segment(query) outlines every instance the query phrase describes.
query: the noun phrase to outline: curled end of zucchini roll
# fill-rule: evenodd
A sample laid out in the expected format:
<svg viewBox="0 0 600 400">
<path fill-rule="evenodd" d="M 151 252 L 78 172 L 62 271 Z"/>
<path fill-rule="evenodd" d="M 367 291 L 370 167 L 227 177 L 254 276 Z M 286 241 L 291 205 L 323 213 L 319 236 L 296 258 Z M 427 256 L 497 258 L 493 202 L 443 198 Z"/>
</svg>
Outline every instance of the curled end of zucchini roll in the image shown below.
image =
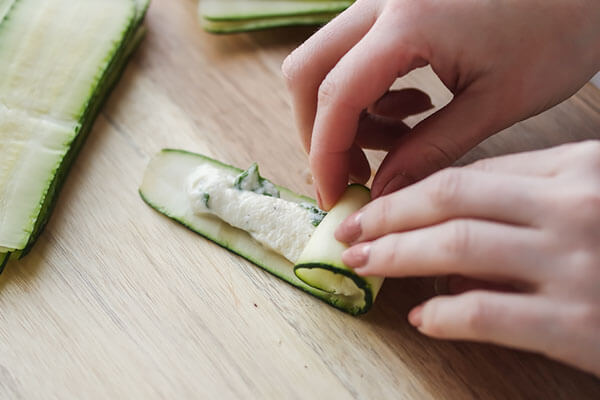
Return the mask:
<svg viewBox="0 0 600 400">
<path fill-rule="evenodd" d="M 336 229 L 342 221 L 370 201 L 370 191 L 364 186 L 355 184 L 349 186 L 337 204 L 327 215 L 319 225 L 306 246 L 294 268 L 294 272 L 298 278 L 310 286 L 335 295 L 346 303 L 345 307 L 351 314 L 361 314 L 369 310 L 377 295 L 384 279 L 377 277 L 362 277 L 354 273 L 354 271 L 343 263 L 341 257 L 343 252 L 348 246 L 336 240 L 334 234 Z"/>
</svg>

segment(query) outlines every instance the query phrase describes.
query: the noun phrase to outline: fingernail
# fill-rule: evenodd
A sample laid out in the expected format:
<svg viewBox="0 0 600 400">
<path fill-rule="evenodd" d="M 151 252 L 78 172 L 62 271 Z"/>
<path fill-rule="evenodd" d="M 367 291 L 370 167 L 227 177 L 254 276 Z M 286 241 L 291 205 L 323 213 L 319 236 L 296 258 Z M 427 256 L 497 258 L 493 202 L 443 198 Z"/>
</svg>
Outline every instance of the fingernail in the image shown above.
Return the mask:
<svg viewBox="0 0 600 400">
<path fill-rule="evenodd" d="M 408 317 L 410 324 L 417 328 L 421 327 L 422 323 L 422 317 L 423 305 L 419 305 L 412 309 L 409 314 Z"/>
<path fill-rule="evenodd" d="M 369 257 L 371 246 L 370 244 L 363 244 L 354 246 L 346 250 L 342 255 L 342 260 L 349 268 L 355 269 L 363 267 L 367 264 Z"/>
<path fill-rule="evenodd" d="M 344 220 L 338 227 L 335 232 L 335 238 L 339 241 L 346 243 L 352 243 L 358 240 L 362 232 L 361 224 L 362 212 L 357 212 L 352 215 Z"/>
<path fill-rule="evenodd" d="M 381 192 L 378 196 L 383 196 L 389 194 L 409 185 L 412 182 L 405 176 L 400 174 L 395 176 L 386 184 L 384 186 Z"/>
<path fill-rule="evenodd" d="M 330 211 L 333 206 L 332 202 L 325 198 L 325 200 L 318 189 L 316 191 L 316 196 L 318 204 L 321 209 L 325 211 Z"/>
<path fill-rule="evenodd" d="M 322 209 L 324 209 L 321 196 L 319 191 L 320 190 L 316 189 L 316 195 L 318 206 Z"/>
</svg>

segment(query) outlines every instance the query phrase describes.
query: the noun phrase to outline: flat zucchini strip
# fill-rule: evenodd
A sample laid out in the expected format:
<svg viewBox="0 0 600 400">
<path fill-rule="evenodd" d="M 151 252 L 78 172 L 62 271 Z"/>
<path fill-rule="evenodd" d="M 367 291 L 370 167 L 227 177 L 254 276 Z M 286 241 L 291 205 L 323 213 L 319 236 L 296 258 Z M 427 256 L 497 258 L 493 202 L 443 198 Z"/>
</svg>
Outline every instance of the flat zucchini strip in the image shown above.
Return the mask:
<svg viewBox="0 0 600 400">
<path fill-rule="evenodd" d="M 353 1 L 292 1 L 262 0 L 202 0 L 199 4 L 199 12 L 203 18 L 212 21 L 229 21 L 279 17 L 291 17 L 304 16 L 313 14 L 338 13 L 346 9 Z"/>
<path fill-rule="evenodd" d="M 46 224 L 68 171 L 90 130 L 104 100 L 116 82 L 134 45 L 138 42 L 141 22 L 149 0 L 81 0 L 74 2 L 67 0 L 19 0 L 13 3 L 0 27 L 0 99 L 0 253 L 13 253 L 13 257 L 21 257 L 29 251 Z M 0 261 L 8 257 L 0 255 Z M 4 3 L 0 2 L 0 12 Z"/>
<path fill-rule="evenodd" d="M 227 34 L 243 32 L 247 32 L 280 27 L 302 26 L 325 25 L 339 13 L 324 13 L 322 14 L 300 16 L 280 17 L 258 19 L 254 19 L 231 21 L 213 21 L 205 20 L 202 27 L 208 32 L 218 34 Z"/>
<path fill-rule="evenodd" d="M 282 256 L 268 249 L 257 242 L 246 232 L 234 227 L 211 215 L 199 215 L 193 212 L 186 190 L 186 178 L 199 166 L 207 163 L 235 176 L 243 171 L 205 156 L 180 150 L 164 149 L 152 158 L 147 168 L 139 191 L 143 200 L 155 210 L 180 223 L 197 233 L 246 259 L 296 287 L 319 298 L 337 308 L 354 315 L 365 313 L 370 308 L 378 290 L 373 282 L 367 290 L 357 290 L 352 296 L 323 290 L 308 284 L 297 277 L 294 271 L 294 265 Z M 315 204 L 314 200 L 297 194 L 283 187 L 276 185 L 280 192 L 281 198 L 294 202 Z M 368 290 L 371 290 L 369 299 L 364 299 Z"/>
<path fill-rule="evenodd" d="M 286 26 L 313 25 L 322 25 L 328 22 L 352 4 L 354 0 L 201 0 L 198 8 L 204 30 L 214 33 L 232 33 Z"/>
</svg>

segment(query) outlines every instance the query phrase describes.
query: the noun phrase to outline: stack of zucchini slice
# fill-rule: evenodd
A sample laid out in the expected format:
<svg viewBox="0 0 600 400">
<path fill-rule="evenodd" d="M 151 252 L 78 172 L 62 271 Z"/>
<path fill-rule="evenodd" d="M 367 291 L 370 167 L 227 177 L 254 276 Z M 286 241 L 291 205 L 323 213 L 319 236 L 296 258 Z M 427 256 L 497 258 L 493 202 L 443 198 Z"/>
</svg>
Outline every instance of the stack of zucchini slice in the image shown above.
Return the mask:
<svg viewBox="0 0 600 400">
<path fill-rule="evenodd" d="M 0 273 L 8 259 L 25 255 L 31 248 L 47 222 L 67 173 L 93 124 L 101 105 L 123 70 L 128 57 L 143 35 L 142 21 L 150 0 L 0 0 Z"/>
<path fill-rule="evenodd" d="M 323 25 L 351 5 L 354 0 L 200 0 L 199 11 L 203 24 L 204 29 L 213 33 L 232 33 L 286 26 L 311 25 Z"/>
</svg>

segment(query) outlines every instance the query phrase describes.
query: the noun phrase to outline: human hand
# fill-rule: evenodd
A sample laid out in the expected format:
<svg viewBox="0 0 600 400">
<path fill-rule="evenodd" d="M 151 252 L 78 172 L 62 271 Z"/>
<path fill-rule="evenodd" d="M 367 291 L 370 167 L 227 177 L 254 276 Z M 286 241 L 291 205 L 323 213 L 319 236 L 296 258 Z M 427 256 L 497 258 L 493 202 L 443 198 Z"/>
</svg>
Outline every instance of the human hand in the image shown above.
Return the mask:
<svg viewBox="0 0 600 400">
<path fill-rule="evenodd" d="M 373 182 L 372 192 L 375 197 L 392 192 L 451 164 L 472 147 L 495 132 L 557 104 L 577 91 L 600 67 L 600 9 L 596 0 L 502 0 L 494 1 L 472 0 L 360 0 L 315 34 L 285 60 L 282 69 L 291 92 L 297 124 L 310 160 L 319 202 L 328 210 L 341 195 L 350 177 L 362 183 L 371 175 L 362 147 L 373 147 L 389 151 Z M 396 78 L 428 63 L 455 97 L 451 103 L 416 126 L 408 136 L 406 126 L 398 125 L 395 134 L 391 134 L 389 125 L 382 127 L 376 119 L 364 118 L 364 112 L 384 96 Z M 404 108 L 407 104 L 421 111 L 429 106 L 423 96 L 406 92 L 397 106 L 400 119 L 408 114 Z"/>
<path fill-rule="evenodd" d="M 438 296 L 414 308 L 409 315 L 409 321 L 423 333 L 436 338 L 484 341 L 542 353 L 600 375 L 600 141 L 591 141 L 539 151 L 483 160 L 466 167 L 445 169 L 409 187 L 374 200 L 342 223 L 335 234 L 337 239 L 354 245 L 343 254 L 343 261 L 359 274 L 397 277 L 458 275 L 463 277 L 448 280 L 450 296 Z"/>
</svg>

